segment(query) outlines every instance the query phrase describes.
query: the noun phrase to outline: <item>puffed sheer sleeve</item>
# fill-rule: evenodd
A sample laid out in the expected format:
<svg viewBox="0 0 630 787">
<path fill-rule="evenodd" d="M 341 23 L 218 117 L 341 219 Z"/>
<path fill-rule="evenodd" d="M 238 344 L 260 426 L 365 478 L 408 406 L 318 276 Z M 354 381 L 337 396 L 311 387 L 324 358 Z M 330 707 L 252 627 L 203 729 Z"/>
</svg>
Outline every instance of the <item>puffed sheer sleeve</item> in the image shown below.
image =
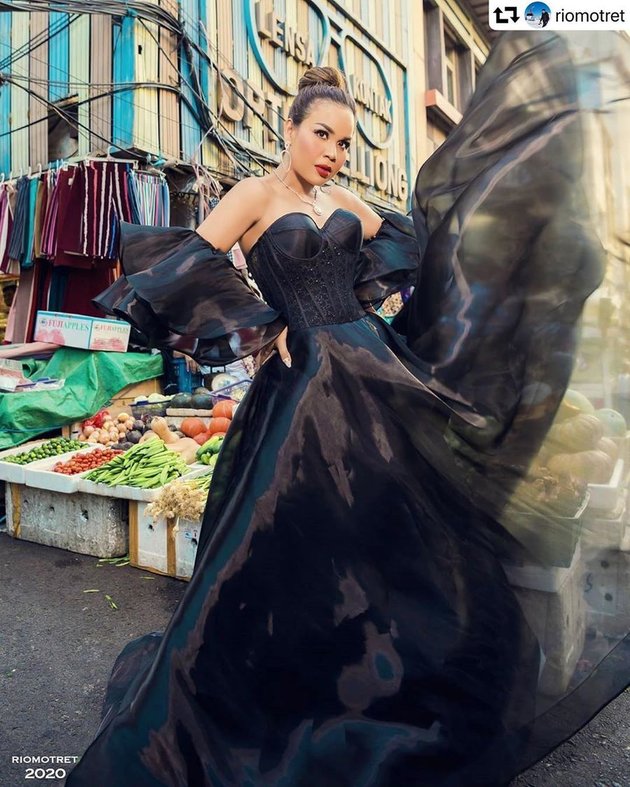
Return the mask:
<svg viewBox="0 0 630 787">
<path fill-rule="evenodd" d="M 107 290 L 96 298 L 95 302 L 103 311 L 129 322 L 137 333 L 136 338 L 147 346 L 179 350 L 204 363 L 224 364 L 256 352 L 279 335 L 286 325 L 279 313 L 270 307 L 252 291 L 232 265 L 226 254 L 216 249 L 196 232 L 185 228 L 158 228 L 121 223 L 120 258 L 124 274 Z"/>
<path fill-rule="evenodd" d="M 412 219 L 403 215 L 389 211 L 380 211 L 383 222 L 377 234 L 363 244 L 354 283 L 355 294 L 362 304 L 378 305 L 390 295 L 415 283 L 419 260 L 419 251 Z"/>
</svg>

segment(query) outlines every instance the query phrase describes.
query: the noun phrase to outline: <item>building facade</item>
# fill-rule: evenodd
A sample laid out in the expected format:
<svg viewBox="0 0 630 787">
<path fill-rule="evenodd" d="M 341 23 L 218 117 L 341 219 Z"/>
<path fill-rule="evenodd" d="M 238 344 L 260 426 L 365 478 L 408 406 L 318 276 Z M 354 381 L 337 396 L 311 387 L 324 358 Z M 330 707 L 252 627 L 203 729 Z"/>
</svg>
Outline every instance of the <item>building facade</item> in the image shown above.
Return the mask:
<svg viewBox="0 0 630 787">
<path fill-rule="evenodd" d="M 66 11 L 0 13 L 0 172 L 9 177 L 44 168 L 57 161 L 130 151 L 142 161 L 172 164 L 201 163 L 227 185 L 249 173 L 260 174 L 277 161 L 282 148 L 282 125 L 301 73 L 311 64 L 333 65 L 343 70 L 358 107 L 357 131 L 341 181 L 373 204 L 407 209 L 416 171 L 458 120 L 475 84 L 476 75 L 489 49 L 481 18 L 465 2 L 393 0 L 351 0 L 345 3 L 329 0 L 161 0 L 153 13 L 129 3 L 120 5 L 120 15 L 79 13 L 81 4 L 65 3 Z"/>
</svg>

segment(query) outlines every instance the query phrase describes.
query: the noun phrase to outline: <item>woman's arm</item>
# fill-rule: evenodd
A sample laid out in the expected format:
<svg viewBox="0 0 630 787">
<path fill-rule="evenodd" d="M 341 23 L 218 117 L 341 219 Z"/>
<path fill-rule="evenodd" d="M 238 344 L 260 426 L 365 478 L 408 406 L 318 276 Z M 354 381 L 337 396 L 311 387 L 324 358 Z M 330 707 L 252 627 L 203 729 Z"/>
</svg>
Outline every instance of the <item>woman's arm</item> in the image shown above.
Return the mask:
<svg viewBox="0 0 630 787">
<path fill-rule="evenodd" d="M 251 177 L 238 182 L 220 200 L 218 204 L 197 229 L 198 233 L 216 249 L 227 253 L 246 231 L 254 225 L 261 217 L 261 208 L 266 204 L 267 190 L 259 177 Z"/>
</svg>

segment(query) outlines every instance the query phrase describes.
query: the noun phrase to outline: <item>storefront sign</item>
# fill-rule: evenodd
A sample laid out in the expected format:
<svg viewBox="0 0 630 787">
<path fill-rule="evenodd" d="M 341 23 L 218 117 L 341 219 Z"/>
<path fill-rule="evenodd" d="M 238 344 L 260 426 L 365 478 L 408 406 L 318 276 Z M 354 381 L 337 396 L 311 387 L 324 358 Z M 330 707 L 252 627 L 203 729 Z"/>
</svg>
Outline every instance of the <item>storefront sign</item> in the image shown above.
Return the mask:
<svg viewBox="0 0 630 787">
<path fill-rule="evenodd" d="M 394 97 L 387 74 L 373 47 L 369 46 L 352 33 L 342 30 L 331 33 L 332 26 L 326 10 L 315 0 L 293 0 L 305 4 L 317 21 L 308 30 L 300 29 L 288 21 L 285 13 L 277 10 L 271 0 L 241 0 L 244 4 L 248 41 L 257 62 L 269 83 L 267 88 L 251 84 L 233 69 L 223 69 L 219 93 L 219 113 L 221 117 L 243 124 L 244 128 L 251 129 L 256 118 L 263 118 L 269 126 L 263 126 L 262 145 L 275 141 L 279 153 L 283 118 L 287 117 L 297 86 L 287 84 L 277 71 L 277 52 L 305 67 L 328 63 L 331 44 L 337 49 L 339 69 L 345 74 L 349 89 L 357 104 L 357 136 L 351 149 L 349 163 L 343 173 L 395 200 L 406 201 L 408 194 L 408 177 L 404 169 L 387 157 L 385 149 L 390 147 L 395 127 Z M 346 65 L 351 62 L 361 62 L 363 71 L 354 74 Z M 339 28 L 339 18 L 335 16 L 335 26 Z M 270 44 L 274 58 L 268 57 Z"/>
</svg>

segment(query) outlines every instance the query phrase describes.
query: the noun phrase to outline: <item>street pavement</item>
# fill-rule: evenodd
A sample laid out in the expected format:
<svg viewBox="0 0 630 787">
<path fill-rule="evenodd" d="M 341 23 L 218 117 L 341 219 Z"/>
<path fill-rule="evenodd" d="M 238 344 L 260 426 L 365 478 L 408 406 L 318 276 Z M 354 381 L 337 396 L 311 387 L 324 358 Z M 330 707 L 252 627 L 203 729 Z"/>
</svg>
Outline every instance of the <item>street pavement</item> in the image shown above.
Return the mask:
<svg viewBox="0 0 630 787">
<path fill-rule="evenodd" d="M 34 778 L 26 769 L 39 767 L 71 770 L 71 764 L 35 766 L 13 759 L 43 756 L 76 758 L 85 750 L 98 726 L 101 703 L 108 674 L 118 653 L 129 640 L 144 633 L 164 628 L 186 588 L 186 583 L 132 568 L 101 563 L 95 558 L 13 539 L 0 532 L 0 707 L 4 708 L 0 729 L 0 787 L 55 786 L 64 784 L 61 778 Z M 513 783 L 513 787 L 630 787 L 630 691 L 612 703 L 575 737 Z"/>
</svg>

